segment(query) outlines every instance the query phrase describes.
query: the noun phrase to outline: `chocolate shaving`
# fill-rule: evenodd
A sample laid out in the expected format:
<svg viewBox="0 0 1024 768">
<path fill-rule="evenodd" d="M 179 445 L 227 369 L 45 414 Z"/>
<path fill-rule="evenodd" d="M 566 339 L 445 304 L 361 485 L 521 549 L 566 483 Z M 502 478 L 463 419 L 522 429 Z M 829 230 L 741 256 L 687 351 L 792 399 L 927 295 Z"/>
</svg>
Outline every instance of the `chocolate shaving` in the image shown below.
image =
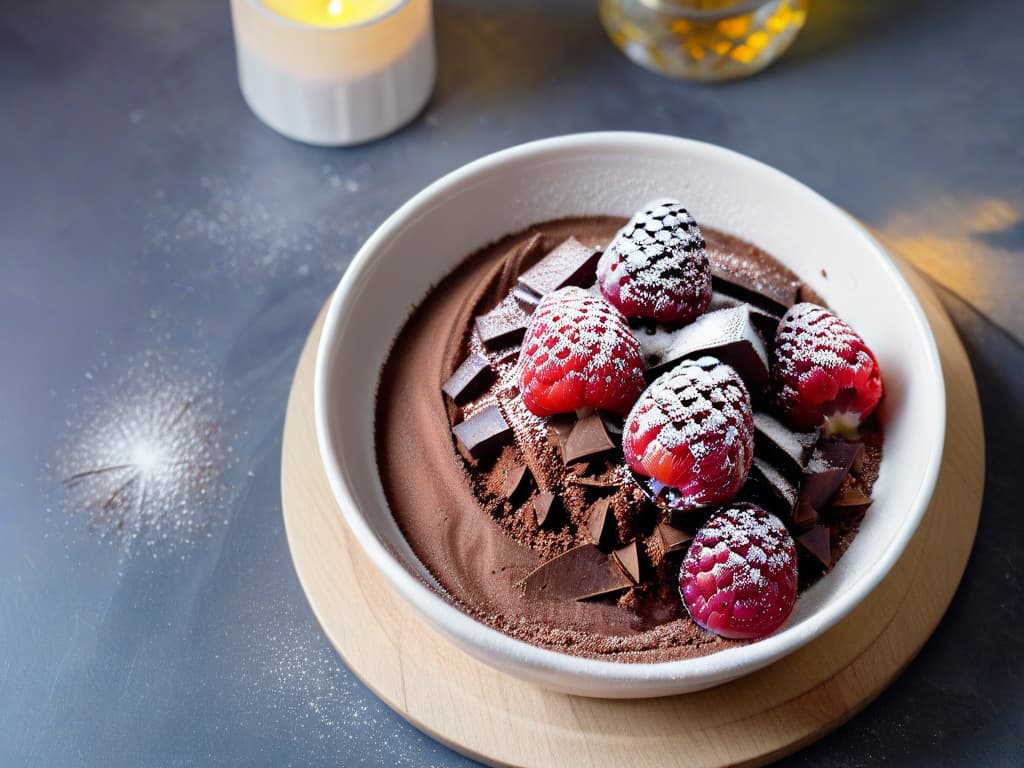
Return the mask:
<svg viewBox="0 0 1024 768">
<path fill-rule="evenodd" d="M 803 474 L 812 455 L 819 436 L 819 431 L 794 431 L 770 414 L 763 412 L 754 412 L 755 434 L 755 454 L 764 458 L 793 478 L 798 478 Z"/>
<path fill-rule="evenodd" d="M 512 291 L 512 295 L 519 307 L 527 314 L 532 314 L 538 305 L 542 297 L 526 287 L 518 284 Z"/>
<path fill-rule="evenodd" d="M 600 499 L 591 506 L 587 520 L 587 530 L 594 544 L 603 547 L 609 544 L 614 532 L 614 516 L 609 513 L 610 501 L 605 498 Z"/>
<path fill-rule="evenodd" d="M 798 487 L 773 465 L 755 456 L 748 478 L 755 496 L 756 500 L 771 511 L 785 517 L 791 517 L 797 503 L 799 495 Z"/>
<path fill-rule="evenodd" d="M 475 320 L 476 328 L 482 342 L 487 349 L 493 351 L 508 346 L 520 343 L 524 336 L 530 320 L 517 306 L 515 312 L 510 312 L 508 307 L 501 305 L 489 313 L 477 316 Z"/>
<path fill-rule="evenodd" d="M 831 568 L 833 560 L 832 559 L 830 539 L 830 529 L 826 526 L 816 525 L 808 531 L 796 537 L 796 542 L 808 553 L 820 562 L 827 568 Z"/>
<path fill-rule="evenodd" d="M 575 417 L 570 415 L 561 415 L 548 418 L 546 425 L 549 441 L 561 450 L 573 429 L 575 422 Z"/>
<path fill-rule="evenodd" d="M 584 544 L 573 548 L 559 556 L 547 561 L 526 576 L 521 585 L 527 598 L 533 598 L 585 600 L 622 591 L 633 586 L 629 578 L 615 563 L 612 557 L 604 553 L 593 544 Z"/>
<path fill-rule="evenodd" d="M 752 324 L 749 308 L 745 304 L 736 307 L 720 310 L 703 315 L 690 324 L 672 332 L 673 339 L 662 354 L 649 361 L 647 376 L 654 376 L 672 367 L 682 359 L 711 355 L 734 367 L 748 387 L 758 391 L 768 387 L 769 369 L 768 355 L 761 337 Z"/>
<path fill-rule="evenodd" d="M 856 441 L 849 441 L 841 439 L 826 439 L 820 441 L 817 446 L 817 451 L 824 460 L 833 466 L 841 468 L 848 472 L 858 462 L 863 450 L 863 443 Z"/>
<path fill-rule="evenodd" d="M 684 531 L 664 523 L 660 523 L 657 527 L 656 531 L 660 539 L 664 553 L 668 553 L 680 550 L 686 547 L 693 538 L 693 535 Z"/>
<path fill-rule="evenodd" d="M 500 448 L 512 442 L 513 433 L 497 406 L 489 406 L 471 417 L 456 425 L 452 430 L 461 448 L 475 460 L 495 452 Z"/>
<path fill-rule="evenodd" d="M 479 395 L 494 379 L 494 373 L 487 358 L 474 352 L 465 359 L 446 382 L 442 386 L 442 391 L 451 398 L 454 403 L 461 405 Z"/>
<path fill-rule="evenodd" d="M 593 413 L 577 421 L 562 446 L 563 461 L 568 464 L 584 459 L 588 459 L 602 454 L 614 448 L 615 444 L 610 437 L 602 418 L 599 414 Z"/>
<path fill-rule="evenodd" d="M 618 565 L 631 580 L 634 585 L 640 583 L 640 563 L 637 542 L 634 541 L 621 548 L 613 551 L 613 557 Z"/>
<path fill-rule="evenodd" d="M 764 339 L 770 342 L 774 340 L 778 325 L 781 321 L 782 315 L 767 311 L 753 304 L 746 304 L 749 309 L 751 319 Z M 711 301 L 706 309 L 708 313 L 718 310 L 737 307 L 745 304 L 742 300 L 719 292 L 713 292 Z"/>
<path fill-rule="evenodd" d="M 494 360 L 495 364 L 503 364 L 517 360 L 520 354 L 520 346 L 512 346 L 497 354 Z"/>
<path fill-rule="evenodd" d="M 773 314 L 781 316 L 794 304 L 798 303 L 801 284 L 797 282 L 792 282 L 782 285 L 775 285 L 760 281 L 731 269 L 715 260 L 710 252 L 711 260 L 712 284 L 713 290 L 739 299 Z"/>
<path fill-rule="evenodd" d="M 834 507 L 851 508 L 868 507 L 872 502 L 872 498 L 861 491 L 862 490 L 850 481 L 841 485 L 831 502 Z"/>
<path fill-rule="evenodd" d="M 807 473 L 801 486 L 801 501 L 817 509 L 822 509 L 836 492 L 848 474 L 851 467 L 864 447 L 861 443 L 841 440 L 821 440 L 818 445 L 807 468 Z"/>
<path fill-rule="evenodd" d="M 812 506 L 802 496 L 793 511 L 792 521 L 795 526 L 802 529 L 809 528 L 817 523 L 819 519 L 818 511 Z"/>
<path fill-rule="evenodd" d="M 530 473 L 528 467 L 524 464 L 518 464 L 507 472 L 503 489 L 503 493 L 506 499 L 515 506 L 522 501 L 523 501 L 530 488 Z"/>
<path fill-rule="evenodd" d="M 566 286 L 582 286 L 594 279 L 596 266 L 600 253 L 594 249 L 587 247 L 571 236 L 519 277 L 518 284 L 536 295 L 542 296 Z"/>
<path fill-rule="evenodd" d="M 533 503 L 536 520 L 539 527 L 552 527 L 557 517 L 557 512 L 560 506 L 559 500 L 557 496 L 550 492 L 542 492 L 535 497 Z"/>
</svg>

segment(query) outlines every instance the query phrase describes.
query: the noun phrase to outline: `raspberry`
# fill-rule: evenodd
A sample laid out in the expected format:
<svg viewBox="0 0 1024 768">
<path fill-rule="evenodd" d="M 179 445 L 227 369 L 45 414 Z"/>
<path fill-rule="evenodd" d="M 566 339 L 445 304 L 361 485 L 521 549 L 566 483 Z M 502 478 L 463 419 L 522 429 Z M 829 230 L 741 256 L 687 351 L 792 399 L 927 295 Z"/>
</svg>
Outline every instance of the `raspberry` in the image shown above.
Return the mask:
<svg viewBox="0 0 1024 768">
<path fill-rule="evenodd" d="M 644 388 L 643 366 L 639 344 L 619 312 L 604 299 L 577 287 L 566 287 L 544 296 L 532 316 L 519 354 L 518 375 L 520 392 L 527 408 L 539 417 L 591 408 L 625 415 Z"/>
<path fill-rule="evenodd" d="M 653 203 L 632 218 L 616 236 L 598 262 L 597 271 L 598 284 L 603 295 L 628 317 L 650 318 L 665 323 L 687 323 L 703 313 L 710 302 L 712 294 L 710 266 L 703 237 L 694 219 L 678 201 L 668 199 Z"/>
<path fill-rule="evenodd" d="M 750 396 L 742 380 L 733 368 L 712 357 L 703 357 L 697 360 L 686 360 L 654 381 L 633 407 L 624 426 L 623 449 L 627 463 L 634 472 L 651 479 L 651 489 L 656 496 L 664 496 L 672 507 L 687 509 L 726 502 L 737 496 L 751 467 L 754 449 L 754 425 Z"/>
<path fill-rule="evenodd" d="M 753 504 L 736 504 L 713 516 L 695 535 L 680 570 L 680 593 L 690 615 L 697 624 L 723 637 L 733 639 L 757 639 L 772 633 L 785 622 L 795 605 L 797 586 L 797 555 L 794 541 L 781 520 Z"/>
<path fill-rule="evenodd" d="M 807 429 L 823 426 L 827 433 L 852 433 L 875 409 L 883 394 L 881 375 L 876 359 L 861 337 L 844 321 L 822 307 L 809 303 L 800 303 L 790 308 L 779 325 L 775 339 L 775 359 L 772 369 L 772 388 L 777 405 L 788 424 L 795 429 Z"/>
</svg>

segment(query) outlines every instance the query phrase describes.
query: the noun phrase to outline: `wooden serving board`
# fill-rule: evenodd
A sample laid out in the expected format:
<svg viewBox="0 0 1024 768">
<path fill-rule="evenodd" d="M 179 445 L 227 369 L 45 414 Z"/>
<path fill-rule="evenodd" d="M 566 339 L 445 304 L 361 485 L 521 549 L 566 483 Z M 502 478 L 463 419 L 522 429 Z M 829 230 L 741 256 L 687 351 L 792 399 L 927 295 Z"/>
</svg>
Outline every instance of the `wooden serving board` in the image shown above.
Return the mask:
<svg viewBox="0 0 1024 768">
<path fill-rule="evenodd" d="M 336 505 L 320 462 L 313 420 L 313 376 L 315 352 L 323 320 L 322 313 L 305 345 L 291 391 L 284 432 L 282 467 L 282 498 L 287 536 L 298 575 L 323 629 L 352 671 L 393 709 L 426 733 L 464 754 L 489 764 L 525 766 L 700 766 L 759 765 L 788 754 L 826 734 L 860 711 L 895 679 L 931 635 L 952 598 L 968 560 L 978 522 L 984 477 L 984 442 L 980 407 L 969 361 L 949 319 L 924 281 L 907 267 L 905 273 L 927 313 L 940 350 L 947 393 L 947 433 L 943 463 L 933 499 L 920 528 L 890 575 L 851 615 L 816 641 L 773 665 L 740 680 L 702 692 L 658 699 L 598 700 L 550 692 L 498 672 L 458 650 L 419 619 L 379 575 L 349 531 Z"/>
</svg>

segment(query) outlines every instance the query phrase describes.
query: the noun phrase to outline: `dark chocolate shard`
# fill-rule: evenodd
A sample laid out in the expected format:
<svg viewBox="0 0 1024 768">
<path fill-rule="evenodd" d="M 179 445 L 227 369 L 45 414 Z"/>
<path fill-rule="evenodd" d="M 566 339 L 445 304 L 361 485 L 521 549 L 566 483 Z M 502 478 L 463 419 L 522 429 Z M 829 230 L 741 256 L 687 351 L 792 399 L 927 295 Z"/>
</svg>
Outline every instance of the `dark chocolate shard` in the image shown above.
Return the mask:
<svg viewBox="0 0 1024 768">
<path fill-rule="evenodd" d="M 872 498 L 862 492 L 860 488 L 852 482 L 843 483 L 832 499 L 831 502 L 834 507 L 847 508 L 860 508 L 869 506 L 872 502 Z"/>
<path fill-rule="evenodd" d="M 513 441 L 513 433 L 497 406 L 490 406 L 453 427 L 453 432 L 461 448 L 475 460 L 493 453 Z"/>
<path fill-rule="evenodd" d="M 477 331 L 484 346 L 489 350 L 496 350 L 520 343 L 524 336 L 529 323 L 529 318 L 517 306 L 512 310 L 512 305 L 502 304 L 490 312 L 476 317 L 475 322 Z"/>
<path fill-rule="evenodd" d="M 812 471 L 807 474 L 801 487 L 801 502 L 817 509 L 824 507 L 839 487 L 846 475 L 845 470 L 834 467 L 824 467 L 818 470 Z"/>
<path fill-rule="evenodd" d="M 558 511 L 560 507 L 560 499 L 551 492 L 542 492 L 534 498 L 533 505 L 537 523 L 541 527 L 553 527 L 558 517 Z"/>
<path fill-rule="evenodd" d="M 610 513 L 610 502 L 608 498 L 597 500 L 591 507 L 587 519 L 587 529 L 591 539 L 597 546 L 604 547 L 609 545 L 613 537 L 614 532 L 613 528 L 614 516 Z"/>
<path fill-rule="evenodd" d="M 640 583 L 640 565 L 638 547 L 636 541 L 632 541 L 624 547 L 614 550 L 613 555 L 617 564 L 631 580 L 634 585 Z"/>
<path fill-rule="evenodd" d="M 525 314 L 532 314 L 539 303 L 542 297 L 530 289 L 522 285 L 516 285 L 511 294 Z"/>
<path fill-rule="evenodd" d="M 685 549 L 694 536 L 684 531 L 664 523 L 659 523 L 656 529 L 661 541 L 663 551 L 667 553 Z"/>
<path fill-rule="evenodd" d="M 749 309 L 746 304 L 701 315 L 691 324 L 671 332 L 672 339 L 661 351 L 648 356 L 648 376 L 655 376 L 674 366 L 682 359 L 711 355 L 734 367 L 750 390 L 761 391 L 767 387 L 769 379 L 769 365 L 767 351 L 759 333 L 753 326 Z"/>
<path fill-rule="evenodd" d="M 799 301 L 800 282 L 794 282 L 779 284 L 763 282 L 718 263 L 712 257 L 711 264 L 713 290 L 739 299 L 746 303 L 756 306 L 772 314 L 783 316 L 789 308 Z"/>
<path fill-rule="evenodd" d="M 515 361 L 518 359 L 521 347 L 517 346 L 511 346 L 496 355 L 494 359 L 494 364 L 502 364 Z"/>
<path fill-rule="evenodd" d="M 770 463 L 755 457 L 748 477 L 755 499 L 770 511 L 784 517 L 791 517 L 796 506 L 799 496 L 799 490 L 797 485 L 789 480 L 786 476 Z"/>
<path fill-rule="evenodd" d="M 837 439 L 826 439 L 819 441 L 816 452 L 820 454 L 823 459 L 831 465 L 843 469 L 848 473 L 860 457 L 863 450 L 863 443 L 836 438 Z"/>
<path fill-rule="evenodd" d="M 803 474 L 818 442 L 819 431 L 794 431 L 770 414 L 763 412 L 754 412 L 755 432 L 755 454 L 774 464 L 787 473 L 790 477 L 797 478 Z"/>
<path fill-rule="evenodd" d="M 506 499 L 514 505 L 521 503 L 525 498 L 530 488 L 530 472 L 528 468 L 525 464 L 518 464 L 507 472 L 503 488 L 503 493 Z"/>
<path fill-rule="evenodd" d="M 801 499 L 816 509 L 822 509 L 836 492 L 848 474 L 852 465 L 864 447 L 860 442 L 851 442 L 839 439 L 820 440 L 807 466 L 801 489 Z"/>
<path fill-rule="evenodd" d="M 574 237 L 570 237 L 553 250 L 519 277 L 518 285 L 526 288 L 541 297 L 560 288 L 572 285 L 581 286 L 594 280 L 596 267 L 600 253 L 594 249 L 586 247 Z"/>
<path fill-rule="evenodd" d="M 561 450 L 572 431 L 575 425 L 576 420 L 574 416 L 566 414 L 549 417 L 546 423 L 547 434 L 550 442 Z"/>
<path fill-rule="evenodd" d="M 832 559 L 829 527 L 821 525 L 816 525 L 806 532 L 796 537 L 796 542 L 809 554 L 820 562 L 827 568 L 832 568 Z"/>
<path fill-rule="evenodd" d="M 450 377 L 442 386 L 442 391 L 450 397 L 456 405 L 461 405 L 479 395 L 494 379 L 494 373 L 487 358 L 479 354 L 473 353 L 464 360 Z"/>
<path fill-rule="evenodd" d="M 818 511 L 805 500 L 802 496 L 798 501 L 792 515 L 792 522 L 797 528 L 806 529 L 817 524 L 819 517 Z"/>
<path fill-rule="evenodd" d="M 584 600 L 620 592 L 634 586 L 629 578 L 615 563 L 612 557 L 604 553 L 594 544 L 584 544 L 573 548 L 559 556 L 545 562 L 529 574 L 521 583 L 526 596 L 530 598 L 541 598 L 553 600 Z"/>
<path fill-rule="evenodd" d="M 752 304 L 747 304 L 750 312 L 751 319 L 755 326 L 761 332 L 762 338 L 770 342 L 774 340 L 778 325 L 781 321 L 782 315 L 771 312 Z M 737 307 L 746 303 L 739 298 L 715 291 L 712 295 L 712 299 L 705 312 L 712 312 L 717 310 Z"/>
<path fill-rule="evenodd" d="M 616 446 L 610 437 L 603 420 L 599 414 L 593 413 L 577 421 L 562 446 L 563 461 L 568 464 L 585 459 L 589 459 L 607 452 Z"/>
</svg>

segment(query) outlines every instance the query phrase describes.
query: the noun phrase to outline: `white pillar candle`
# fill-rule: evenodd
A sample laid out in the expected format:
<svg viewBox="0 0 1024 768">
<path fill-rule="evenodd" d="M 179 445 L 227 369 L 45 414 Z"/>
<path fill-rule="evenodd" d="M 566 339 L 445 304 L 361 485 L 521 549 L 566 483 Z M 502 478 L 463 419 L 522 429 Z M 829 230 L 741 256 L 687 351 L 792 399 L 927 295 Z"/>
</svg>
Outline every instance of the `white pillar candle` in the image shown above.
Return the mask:
<svg viewBox="0 0 1024 768">
<path fill-rule="evenodd" d="M 436 70 L 430 0 L 231 0 L 241 91 L 253 112 L 276 131 L 300 141 L 321 145 L 348 145 L 384 136 L 411 120 L 424 106 L 432 91 Z"/>
</svg>

